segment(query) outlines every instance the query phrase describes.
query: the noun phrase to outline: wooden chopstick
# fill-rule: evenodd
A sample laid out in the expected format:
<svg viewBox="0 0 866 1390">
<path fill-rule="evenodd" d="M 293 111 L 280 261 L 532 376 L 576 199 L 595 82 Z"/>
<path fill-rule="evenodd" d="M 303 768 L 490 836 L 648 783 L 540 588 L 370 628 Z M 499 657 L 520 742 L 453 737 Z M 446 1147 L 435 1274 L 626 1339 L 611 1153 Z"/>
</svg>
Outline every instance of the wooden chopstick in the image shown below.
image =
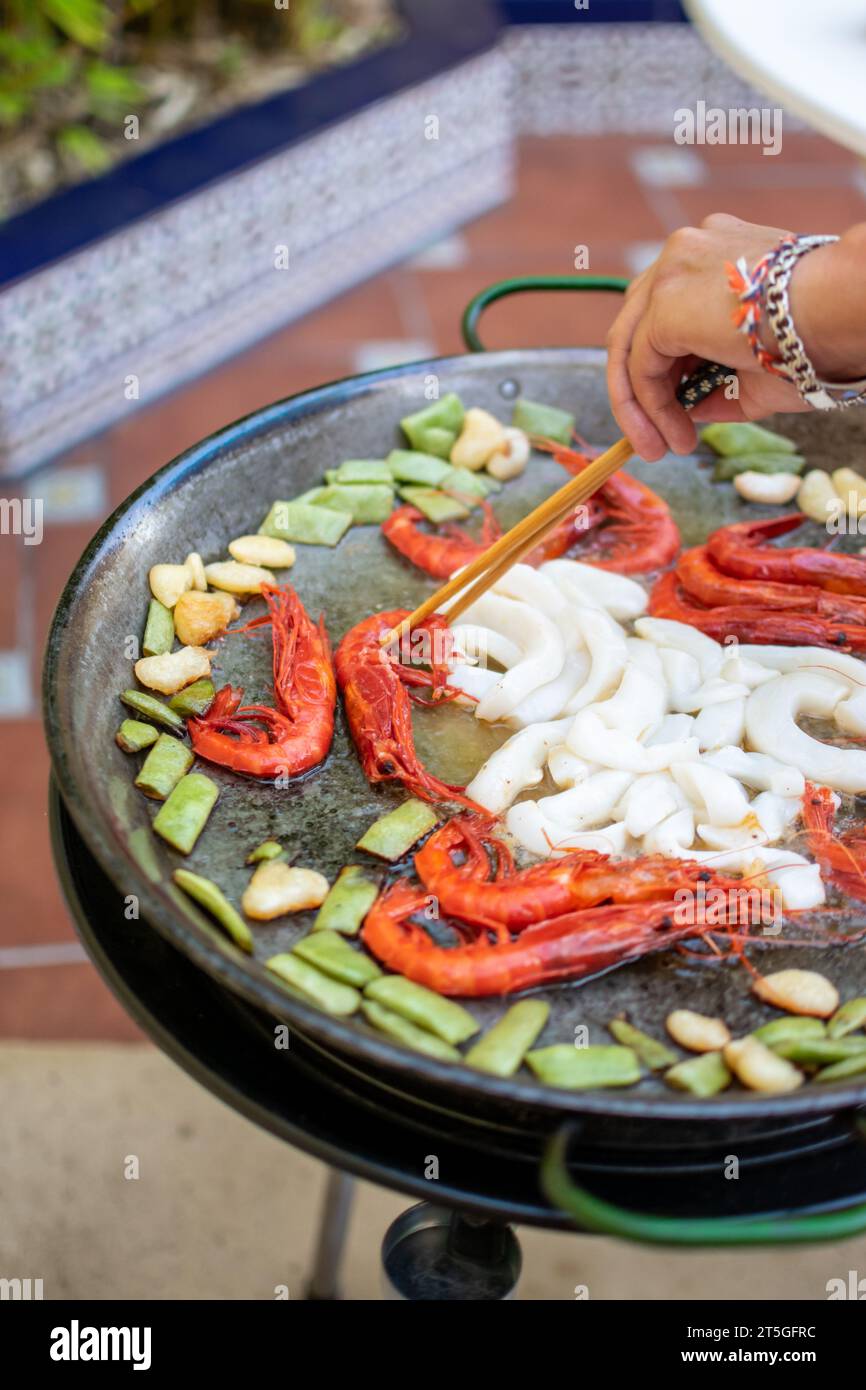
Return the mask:
<svg viewBox="0 0 866 1390">
<path fill-rule="evenodd" d="M 501 537 L 472 562 L 420 605 L 383 639 L 383 645 L 396 641 L 439 609 L 455 595 L 460 596 L 448 611 L 449 623 L 460 615 L 509 569 L 531 550 L 561 521 L 580 504 L 588 499 L 630 458 L 635 450 L 624 437 L 595 459 L 578 475 L 570 480 Z"/>
</svg>

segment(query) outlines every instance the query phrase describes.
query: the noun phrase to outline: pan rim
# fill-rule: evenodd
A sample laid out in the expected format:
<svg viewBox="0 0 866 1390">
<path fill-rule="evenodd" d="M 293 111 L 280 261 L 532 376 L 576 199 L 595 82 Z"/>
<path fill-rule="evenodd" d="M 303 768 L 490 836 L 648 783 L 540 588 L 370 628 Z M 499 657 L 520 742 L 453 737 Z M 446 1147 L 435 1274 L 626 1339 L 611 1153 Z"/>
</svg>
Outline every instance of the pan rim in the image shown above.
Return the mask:
<svg viewBox="0 0 866 1390">
<path fill-rule="evenodd" d="M 463 369 L 471 362 L 513 373 L 529 360 L 599 366 L 607 360 L 603 349 L 552 347 L 432 357 L 339 378 L 274 402 L 225 425 L 164 464 L 117 506 L 90 541 L 66 582 L 55 609 L 46 643 L 42 681 L 43 724 L 52 767 L 63 802 L 91 853 L 115 884 L 134 875 L 143 918 L 217 982 L 284 1022 L 294 1023 L 325 1044 L 356 1055 L 409 1081 L 422 1068 L 425 1078 L 456 1093 L 545 1110 L 565 1120 L 580 1115 L 669 1121 L 779 1119 L 828 1114 L 866 1105 L 866 1080 L 816 1092 L 814 1087 L 779 1096 L 744 1093 L 711 1098 L 561 1090 L 536 1081 L 502 1078 L 426 1057 L 315 1009 L 283 991 L 258 960 L 220 949 L 206 931 L 174 913 L 155 885 L 132 860 L 123 856 L 95 798 L 89 798 L 72 773 L 58 716 L 56 690 L 64 630 L 93 567 L 119 543 L 118 528 L 147 498 L 151 502 L 205 468 L 210 460 L 270 426 L 301 418 L 424 368 Z"/>
</svg>

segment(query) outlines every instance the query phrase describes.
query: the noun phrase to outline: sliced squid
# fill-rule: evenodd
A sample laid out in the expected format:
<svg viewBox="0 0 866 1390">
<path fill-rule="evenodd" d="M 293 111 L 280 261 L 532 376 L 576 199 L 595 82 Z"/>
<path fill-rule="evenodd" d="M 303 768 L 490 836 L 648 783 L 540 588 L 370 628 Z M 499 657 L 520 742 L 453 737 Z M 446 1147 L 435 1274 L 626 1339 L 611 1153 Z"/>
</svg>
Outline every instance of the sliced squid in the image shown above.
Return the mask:
<svg viewBox="0 0 866 1390">
<path fill-rule="evenodd" d="M 697 713 L 716 704 L 742 699 L 750 694 L 749 689 L 746 685 L 727 681 L 719 677 L 713 677 L 677 700 L 670 700 L 673 708 L 681 712 Z"/>
<path fill-rule="evenodd" d="M 748 799 L 740 783 L 726 773 L 703 762 L 677 764 L 671 768 L 671 774 L 691 805 L 700 815 L 702 822 L 716 826 L 738 826 L 749 813 Z"/>
<path fill-rule="evenodd" d="M 627 637 L 626 642 L 628 661 L 632 663 L 653 679 L 663 682 L 665 678 L 658 647 L 644 639 L 633 637 Z"/>
<path fill-rule="evenodd" d="M 490 615 L 494 629 L 517 645 L 521 651 L 521 659 L 498 677 L 497 681 L 484 695 L 476 709 L 476 717 L 489 721 L 507 718 L 526 696 L 534 690 L 558 676 L 564 664 L 565 654 L 562 636 L 553 621 L 518 601 L 498 595 L 485 594 L 469 611 L 476 618 L 475 609 L 483 607 Z"/>
<path fill-rule="evenodd" d="M 585 649 L 566 653 L 562 669 L 557 677 L 534 690 L 516 706 L 507 720 L 510 725 L 520 728 L 539 722 L 546 722 L 561 715 L 569 701 L 586 679 L 591 660 Z"/>
<path fill-rule="evenodd" d="M 689 625 L 666 619 L 644 617 L 635 621 L 635 629 L 639 636 L 661 647 L 680 650 L 695 658 L 700 666 L 703 678 L 708 679 L 718 673 L 725 657 L 725 649 L 717 642 Z"/>
<path fill-rule="evenodd" d="M 627 662 L 621 681 L 615 693 L 606 700 L 590 707 L 606 726 L 637 738 L 663 717 L 667 707 L 667 693 L 664 683 L 647 674 L 635 664 Z"/>
<path fill-rule="evenodd" d="M 765 790 L 754 798 L 751 804 L 751 811 L 757 818 L 770 844 L 782 838 L 801 813 L 801 801 L 799 797 L 781 796 Z"/>
<path fill-rule="evenodd" d="M 601 770 L 569 789 L 542 798 L 536 803 L 545 817 L 570 830 L 584 830 L 612 820 L 614 808 L 620 800 L 631 780 L 629 773 L 606 770 Z"/>
<path fill-rule="evenodd" d="M 456 658 L 462 657 L 468 662 L 481 663 L 486 666 L 490 661 L 494 662 L 504 669 L 509 669 L 521 660 L 522 653 L 519 645 L 491 627 L 477 624 L 458 624 L 451 629 L 454 643 L 453 651 Z"/>
<path fill-rule="evenodd" d="M 451 665 L 448 677 L 449 685 L 463 692 L 463 697 L 457 697 L 456 703 L 475 709 L 478 702 L 492 687 L 498 681 L 498 673 L 484 667 L 471 665 L 464 662 L 456 662 Z"/>
<path fill-rule="evenodd" d="M 629 836 L 639 839 L 669 816 L 686 805 L 685 796 L 667 772 L 640 776 L 633 781 L 614 810 L 615 815 L 622 818 Z"/>
<path fill-rule="evenodd" d="M 562 559 L 549 561 L 540 566 L 540 573 L 552 580 L 571 603 L 595 605 L 602 608 L 619 621 L 627 621 L 645 613 L 648 601 L 646 592 L 638 583 L 624 576 L 572 560 Z"/>
<path fill-rule="evenodd" d="M 668 816 L 646 834 L 643 839 L 643 850 L 647 853 L 655 853 L 670 857 L 686 857 L 694 839 L 695 825 L 692 809 L 686 807 L 678 810 Z"/>
<path fill-rule="evenodd" d="M 557 585 L 539 569 L 518 563 L 514 565 L 497 580 L 492 591 L 526 604 L 533 611 L 541 614 L 554 623 L 566 643 L 570 645 L 579 643 L 581 639 L 576 623 L 574 604 L 569 602 Z"/>
<path fill-rule="evenodd" d="M 705 706 L 695 718 L 693 731 L 702 752 L 742 742 L 745 731 L 745 698 L 741 697 Z"/>
<path fill-rule="evenodd" d="M 672 648 L 659 648 L 659 655 L 664 679 L 667 685 L 669 702 L 672 709 L 677 711 L 701 685 L 701 668 L 697 659 L 690 653 Z"/>
<path fill-rule="evenodd" d="M 622 853 L 627 842 L 624 827 L 617 825 L 611 825 L 599 830 L 586 832 L 569 831 L 561 824 L 546 817 L 537 802 L 523 801 L 511 807 L 506 817 L 506 827 L 519 844 L 532 853 L 545 857 L 567 854 L 576 849 L 591 849 L 608 854 Z"/>
<path fill-rule="evenodd" d="M 572 721 L 567 718 L 529 727 L 516 733 L 490 756 L 466 788 L 467 795 L 493 814 L 501 814 L 523 790 L 536 786 L 542 781 L 544 767 L 550 750 L 563 742 L 564 736 Z"/>
<path fill-rule="evenodd" d="M 624 633 L 618 624 L 602 610 L 583 609 L 575 611 L 576 622 L 583 642 L 590 655 L 591 665 L 587 678 L 567 704 L 566 713 L 573 713 L 610 695 L 621 679 L 626 663 L 628 654 Z"/>
<path fill-rule="evenodd" d="M 676 713 L 678 714 L 668 714 L 651 727 L 642 740 L 648 748 L 659 744 L 683 742 L 692 737 L 695 720 L 692 715 Z"/>
<path fill-rule="evenodd" d="M 695 760 L 698 756 L 698 747 L 696 738 L 670 744 L 656 744 L 649 748 L 632 736 L 619 730 L 608 728 L 594 710 L 584 710 L 575 716 L 565 740 L 569 748 L 581 757 L 598 762 L 604 767 L 635 774 L 661 771 L 674 764 Z"/>
<path fill-rule="evenodd" d="M 800 770 L 806 778 L 839 791 L 857 793 L 866 790 L 866 752 L 839 748 L 823 743 L 797 727 L 796 720 L 802 713 L 830 718 L 849 689 L 848 683 L 838 677 L 797 669 L 753 690 L 746 704 L 746 734 L 752 747 Z"/>
<path fill-rule="evenodd" d="M 750 689 L 754 688 L 772 678 L 776 673 L 774 669 L 742 654 L 742 649 L 737 649 L 725 659 L 719 673 L 725 680 L 746 685 Z"/>
<path fill-rule="evenodd" d="M 766 754 L 746 750 L 736 746 L 724 746 L 708 753 L 703 760 L 706 764 L 720 769 L 754 790 L 769 792 L 785 798 L 800 798 L 805 790 L 805 779 L 799 769 L 782 763 Z"/>
<path fill-rule="evenodd" d="M 548 769 L 553 780 L 559 788 L 565 789 L 576 785 L 594 772 L 599 770 L 598 765 L 578 757 L 564 743 L 551 750 L 547 760 Z"/>
</svg>

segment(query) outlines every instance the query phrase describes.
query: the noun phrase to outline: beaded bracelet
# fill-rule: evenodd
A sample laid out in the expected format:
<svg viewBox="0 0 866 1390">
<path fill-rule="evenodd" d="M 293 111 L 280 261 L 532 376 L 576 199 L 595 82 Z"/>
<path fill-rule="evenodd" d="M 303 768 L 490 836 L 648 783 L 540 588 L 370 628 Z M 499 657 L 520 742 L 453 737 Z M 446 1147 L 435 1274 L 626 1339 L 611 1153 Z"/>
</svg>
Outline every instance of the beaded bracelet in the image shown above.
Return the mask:
<svg viewBox="0 0 866 1390">
<path fill-rule="evenodd" d="M 743 257 L 734 265 L 726 264 L 729 286 L 737 295 L 739 304 L 733 315 L 735 326 L 746 334 L 755 357 L 764 369 L 794 385 L 802 399 L 814 408 L 825 410 L 846 408 L 851 405 L 866 402 L 866 379 L 843 383 L 822 381 L 818 377 L 795 328 L 790 309 L 788 289 L 792 272 L 799 258 L 818 247 L 839 240 L 834 235 L 784 237 L 760 260 L 750 273 Z M 760 320 L 765 313 L 778 347 L 778 355 L 768 352 L 759 339 Z"/>
</svg>

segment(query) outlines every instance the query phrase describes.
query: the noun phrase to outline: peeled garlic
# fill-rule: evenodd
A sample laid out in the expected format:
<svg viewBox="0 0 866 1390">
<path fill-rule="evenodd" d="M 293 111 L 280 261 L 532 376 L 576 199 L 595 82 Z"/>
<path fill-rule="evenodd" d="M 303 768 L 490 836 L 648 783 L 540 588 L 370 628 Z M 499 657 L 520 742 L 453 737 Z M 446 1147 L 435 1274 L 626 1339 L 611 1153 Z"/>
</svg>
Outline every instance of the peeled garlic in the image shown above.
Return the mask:
<svg viewBox="0 0 866 1390">
<path fill-rule="evenodd" d="M 832 474 L 832 483 L 838 495 L 842 498 L 845 508 L 849 517 L 856 517 L 866 513 L 866 479 L 853 469 L 845 467 L 835 470 Z"/>
<path fill-rule="evenodd" d="M 191 590 L 181 595 L 176 604 L 174 612 L 175 632 L 182 643 L 192 646 L 204 645 L 226 629 L 227 625 L 241 612 L 232 594 L 221 592 L 202 592 Z"/>
<path fill-rule="evenodd" d="M 758 503 L 773 504 L 783 504 L 789 502 L 797 493 L 801 485 L 799 475 L 782 472 L 771 474 L 748 470 L 735 476 L 733 480 L 736 491 L 746 500 Z"/>
<path fill-rule="evenodd" d="M 521 430 L 515 427 L 505 427 L 504 432 L 504 444 L 488 458 L 486 465 L 487 472 L 500 481 L 506 481 L 520 475 L 526 467 L 530 454 L 530 446 L 528 436 Z"/>
<path fill-rule="evenodd" d="M 205 572 L 208 582 L 215 588 L 233 593 L 246 595 L 259 593 L 262 584 L 272 584 L 272 576 L 269 571 L 257 566 L 242 564 L 234 560 L 212 563 L 206 567 Z"/>
<path fill-rule="evenodd" d="M 839 995 L 835 986 L 823 976 L 815 972 L 797 969 L 787 969 L 763 977 L 757 980 L 753 988 L 756 995 L 765 1002 L 791 1013 L 820 1017 L 830 1017 L 836 1010 L 839 1003 Z"/>
<path fill-rule="evenodd" d="M 192 579 L 192 586 L 195 590 L 203 592 L 207 590 L 207 583 L 203 561 L 199 553 L 195 552 L 191 552 L 186 558 L 184 563 L 190 574 Z"/>
<path fill-rule="evenodd" d="M 193 587 L 193 577 L 191 571 L 186 565 L 166 564 L 156 564 L 149 571 L 149 580 L 151 591 L 154 597 L 167 608 L 172 609 L 182 594 Z"/>
<path fill-rule="evenodd" d="M 296 556 L 294 548 L 287 542 L 279 538 L 256 534 L 238 537 L 229 544 L 228 549 L 234 560 L 246 565 L 276 569 L 289 568 L 294 565 Z"/>
<path fill-rule="evenodd" d="M 723 1020 L 702 1015 L 694 1011 L 681 1009 L 672 1011 L 666 1018 L 666 1027 L 671 1037 L 684 1048 L 697 1052 L 708 1052 L 720 1050 L 731 1041 L 730 1031 Z"/>
<path fill-rule="evenodd" d="M 140 683 L 150 689 L 158 691 L 163 694 L 172 695 L 199 678 L 210 675 L 211 658 L 209 653 L 200 646 L 185 646 L 174 652 L 143 658 L 134 664 L 135 674 Z"/>
<path fill-rule="evenodd" d="M 473 471 L 481 469 L 494 454 L 503 449 L 505 442 L 505 431 L 501 423 L 490 413 L 480 408 L 471 408 L 465 412 L 461 433 L 451 450 L 450 461 L 454 466 L 466 468 Z"/>
<path fill-rule="evenodd" d="M 751 1036 L 727 1043 L 723 1052 L 725 1061 L 744 1086 L 767 1093 L 781 1093 L 793 1091 L 803 1084 L 804 1076 L 792 1063 L 776 1054 L 760 1040 Z"/>
<path fill-rule="evenodd" d="M 845 510 L 844 502 L 837 492 L 829 475 L 821 469 L 813 469 L 806 473 L 801 482 L 796 495 L 797 508 L 812 519 L 823 525 L 831 518 L 840 516 Z"/>
<path fill-rule="evenodd" d="M 258 865 L 242 896 L 241 907 L 245 914 L 252 919 L 265 921 L 287 914 L 321 906 L 329 890 L 328 881 L 323 875 L 313 870 L 291 866 L 283 861 L 273 860 Z"/>
</svg>

